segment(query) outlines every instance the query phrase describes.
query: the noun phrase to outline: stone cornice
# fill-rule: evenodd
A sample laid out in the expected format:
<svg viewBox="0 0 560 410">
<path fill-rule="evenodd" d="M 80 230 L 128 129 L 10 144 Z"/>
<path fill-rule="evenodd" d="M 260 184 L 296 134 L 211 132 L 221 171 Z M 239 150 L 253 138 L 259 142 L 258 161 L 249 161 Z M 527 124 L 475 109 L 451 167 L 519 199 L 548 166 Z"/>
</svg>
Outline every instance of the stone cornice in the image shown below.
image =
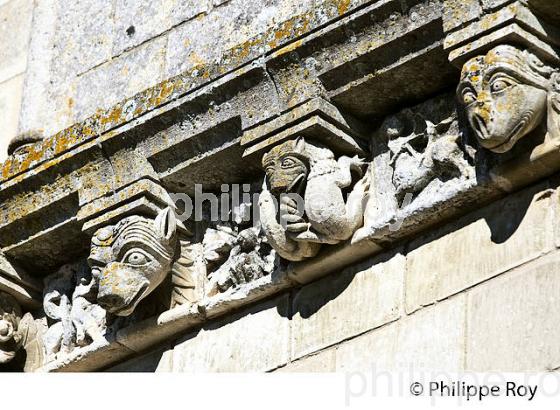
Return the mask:
<svg viewBox="0 0 560 410">
<path fill-rule="evenodd" d="M 228 51 L 217 64 L 198 67 L 140 93 L 38 143 L 22 147 L 4 163 L 0 183 L 0 287 L 27 310 L 37 310 L 36 334 L 41 335 L 40 324 L 48 329 L 40 371 L 97 370 L 252 303 L 314 281 L 371 256 L 395 248 L 434 227 L 553 174 L 560 170 L 560 80 L 557 27 L 533 14 L 525 2 L 513 1 L 472 18 L 445 12 L 453 1 L 414 0 L 403 10 L 403 1 L 348 1 L 328 1 L 326 20 L 314 11 L 283 23 L 280 27 Z M 181 221 L 173 194 L 194 195 L 199 184 L 208 192 L 219 192 L 222 185 L 242 183 L 258 194 L 259 220 L 225 220 Z M 298 213 L 290 194 L 297 194 L 304 203 L 304 213 Z M 256 203 L 243 203 L 244 208 L 257 207 Z M 521 92 L 508 94 L 512 87 Z"/>
</svg>

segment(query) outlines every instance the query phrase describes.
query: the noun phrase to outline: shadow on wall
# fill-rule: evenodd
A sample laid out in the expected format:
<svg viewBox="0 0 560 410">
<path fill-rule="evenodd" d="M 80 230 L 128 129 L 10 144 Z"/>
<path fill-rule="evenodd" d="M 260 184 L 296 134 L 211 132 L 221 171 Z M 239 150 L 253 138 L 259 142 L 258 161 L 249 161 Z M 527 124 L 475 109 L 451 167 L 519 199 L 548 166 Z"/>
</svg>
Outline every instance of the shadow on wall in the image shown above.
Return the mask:
<svg viewBox="0 0 560 410">
<path fill-rule="evenodd" d="M 516 194 L 512 194 L 477 211 L 472 212 L 455 221 L 436 229 L 417 239 L 413 240 L 406 245 L 404 256 L 414 250 L 483 219 L 490 231 L 488 241 L 497 244 L 504 244 L 515 234 L 526 217 L 529 208 L 533 202 L 543 200 L 552 195 L 553 190 L 548 188 L 555 188 L 560 185 L 560 176 Z M 304 318 L 309 318 L 330 302 L 338 297 L 351 283 L 357 273 L 390 260 L 403 251 L 401 244 L 394 244 L 395 248 L 373 258 L 368 259 L 337 274 L 330 275 L 310 285 L 305 286 L 293 292 L 290 315 L 290 319 L 297 314 Z"/>
<path fill-rule="evenodd" d="M 338 273 L 331 274 L 324 278 L 296 290 L 292 292 L 291 304 L 290 319 L 297 314 L 303 319 L 307 319 L 311 317 L 330 302 L 334 300 L 345 291 L 352 282 L 357 274 L 377 265 L 381 264 L 390 260 L 400 253 L 402 253 L 402 249 L 398 247 L 380 255 L 365 260 L 359 263 L 345 269 Z M 369 272 L 373 275 L 382 275 L 382 272 Z M 383 281 L 383 278 L 378 279 Z"/>
<path fill-rule="evenodd" d="M 104 370 L 107 372 L 124 372 L 147 373 L 153 373 L 165 366 L 165 359 L 164 354 L 167 350 L 172 349 L 172 345 L 167 345 L 162 348 L 133 359 L 126 360 L 119 364 Z M 165 370 L 170 370 L 166 368 Z"/>
<path fill-rule="evenodd" d="M 367 259 L 340 272 L 328 276 L 313 283 L 292 291 L 289 298 L 284 295 L 264 301 L 260 301 L 225 318 L 207 323 L 157 350 L 107 369 L 110 372 L 152 372 L 166 368 L 168 359 L 165 352 L 177 345 L 199 337 L 205 337 L 201 333 L 209 332 L 215 336 L 213 332 L 244 317 L 256 314 L 274 307 L 279 316 L 290 320 L 297 315 L 304 319 L 309 319 L 325 306 L 340 296 L 350 285 L 358 273 L 391 260 L 400 254 L 406 254 L 424 245 L 437 240 L 452 233 L 483 219 L 489 229 L 489 241 L 495 244 L 505 243 L 516 233 L 526 217 L 531 204 L 549 198 L 560 184 L 560 176 L 556 176 L 546 181 L 493 203 L 480 210 L 473 212 L 410 243 L 405 247 L 395 243 L 395 248 L 377 256 Z M 379 281 L 384 280 L 384 270 L 368 272 L 378 276 Z M 333 317 L 332 321 L 345 319 Z M 358 299 L 356 303 L 364 303 Z"/>
<path fill-rule="evenodd" d="M 410 242 L 407 247 L 406 254 L 414 250 L 474 223 L 480 219 L 484 220 L 490 231 L 490 241 L 495 244 L 501 244 L 507 242 L 516 232 L 524 220 L 532 203 L 548 198 L 553 192 L 552 190 L 560 185 L 560 177 L 556 177 L 550 179 L 546 182 L 509 195 L 478 210 L 470 213 L 457 220 L 446 225 Z"/>
</svg>

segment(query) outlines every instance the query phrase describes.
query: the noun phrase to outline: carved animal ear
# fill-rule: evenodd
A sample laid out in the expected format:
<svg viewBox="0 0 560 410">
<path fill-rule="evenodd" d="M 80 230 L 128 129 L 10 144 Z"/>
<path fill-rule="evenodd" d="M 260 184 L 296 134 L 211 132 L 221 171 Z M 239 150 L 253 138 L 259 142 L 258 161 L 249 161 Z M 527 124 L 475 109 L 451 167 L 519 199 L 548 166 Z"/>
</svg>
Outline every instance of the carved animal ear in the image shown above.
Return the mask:
<svg viewBox="0 0 560 410">
<path fill-rule="evenodd" d="M 174 211 L 169 207 L 167 207 L 159 213 L 155 220 L 155 225 L 158 235 L 162 238 L 166 240 L 170 240 L 176 232 L 177 228 L 177 222 Z"/>
<path fill-rule="evenodd" d="M 305 141 L 303 137 L 299 136 L 295 139 L 294 150 L 297 153 L 304 153 L 305 149 Z"/>
</svg>

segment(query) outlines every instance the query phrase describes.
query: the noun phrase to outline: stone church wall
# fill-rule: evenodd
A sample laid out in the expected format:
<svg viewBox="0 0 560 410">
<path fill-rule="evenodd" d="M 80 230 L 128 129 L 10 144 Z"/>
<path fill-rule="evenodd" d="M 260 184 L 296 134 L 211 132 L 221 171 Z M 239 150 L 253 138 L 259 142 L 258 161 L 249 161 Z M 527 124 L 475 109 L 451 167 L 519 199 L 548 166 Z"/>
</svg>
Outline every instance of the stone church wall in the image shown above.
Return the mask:
<svg viewBox="0 0 560 410">
<path fill-rule="evenodd" d="M 0 370 L 36 372 L 74 371 L 311 372 L 430 369 L 445 371 L 544 371 L 560 369 L 556 305 L 560 297 L 559 257 L 560 85 L 560 13 L 542 0 L 144 0 L 0 0 L 0 317 Z"/>
</svg>

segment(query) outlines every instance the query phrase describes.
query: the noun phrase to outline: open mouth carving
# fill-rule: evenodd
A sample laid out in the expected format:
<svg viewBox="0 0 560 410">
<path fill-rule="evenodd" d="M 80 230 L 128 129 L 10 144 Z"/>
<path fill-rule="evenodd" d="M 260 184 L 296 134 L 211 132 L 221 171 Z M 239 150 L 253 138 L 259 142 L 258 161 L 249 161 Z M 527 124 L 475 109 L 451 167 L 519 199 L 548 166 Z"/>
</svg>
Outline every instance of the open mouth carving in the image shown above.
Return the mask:
<svg viewBox="0 0 560 410">
<path fill-rule="evenodd" d="M 508 136 L 503 143 L 499 144 L 492 148 L 497 151 L 503 152 L 509 149 L 519 138 L 526 128 L 527 124 L 530 124 L 531 114 L 529 113 L 524 116 Z"/>
<path fill-rule="evenodd" d="M 112 313 L 116 315 L 122 315 L 126 316 L 129 312 L 130 311 L 131 312 L 137 304 L 144 296 L 148 288 L 148 283 L 144 284 L 132 299 L 127 303 L 126 303 L 121 307 L 113 311 Z"/>
</svg>

